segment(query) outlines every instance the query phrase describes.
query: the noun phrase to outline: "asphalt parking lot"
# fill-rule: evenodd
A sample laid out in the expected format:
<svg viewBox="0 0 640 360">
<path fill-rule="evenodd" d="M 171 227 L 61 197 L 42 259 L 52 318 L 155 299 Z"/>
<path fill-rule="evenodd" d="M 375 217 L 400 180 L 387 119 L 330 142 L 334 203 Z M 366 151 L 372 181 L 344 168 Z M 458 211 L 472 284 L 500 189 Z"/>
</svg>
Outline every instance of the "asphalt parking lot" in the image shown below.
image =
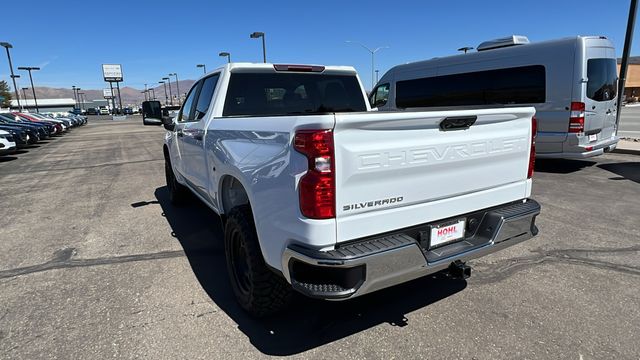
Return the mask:
<svg viewBox="0 0 640 360">
<path fill-rule="evenodd" d="M 75 358 L 225 358 L 257 358 L 269 355 L 319 359 L 370 358 L 493 359 L 639 359 L 640 347 L 640 155 L 609 154 L 587 161 L 538 161 L 533 195 L 544 207 L 538 218 L 539 237 L 473 262 L 473 275 L 466 281 L 455 281 L 436 275 L 346 302 L 334 303 L 297 298 L 285 314 L 261 321 L 250 319 L 236 304 L 226 275 L 220 219 L 197 200 L 185 208 L 171 208 L 164 182 L 161 127 L 142 127 L 139 116 L 119 123 L 91 116 L 88 125 L 69 134 L 0 161 L 0 359 Z"/>
</svg>

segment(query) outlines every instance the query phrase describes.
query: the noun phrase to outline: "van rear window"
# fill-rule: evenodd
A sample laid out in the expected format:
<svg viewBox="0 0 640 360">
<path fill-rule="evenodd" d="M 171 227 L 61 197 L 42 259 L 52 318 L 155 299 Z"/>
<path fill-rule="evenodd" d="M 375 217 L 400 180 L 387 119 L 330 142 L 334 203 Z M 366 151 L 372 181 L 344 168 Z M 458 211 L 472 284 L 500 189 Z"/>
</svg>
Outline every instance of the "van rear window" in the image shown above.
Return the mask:
<svg viewBox="0 0 640 360">
<path fill-rule="evenodd" d="M 587 85 L 587 97 L 595 101 L 606 101 L 614 99 L 616 97 L 617 87 L 617 73 L 616 60 L 609 58 L 603 58 L 601 59 L 589 59 L 587 62 L 587 76 L 588 80 Z"/>
<path fill-rule="evenodd" d="M 307 115 L 337 112 L 357 112 L 366 111 L 366 103 L 359 83 L 355 75 L 328 75 L 322 74 L 281 72 L 283 73 L 232 73 L 223 111 L 223 116 L 248 116 Z"/>
<path fill-rule="evenodd" d="M 528 66 L 455 74 L 401 81 L 397 81 L 396 94 L 396 107 L 402 108 L 483 105 L 508 104 L 524 104 L 545 103 L 546 87 L 545 68 L 541 65 Z"/>
</svg>

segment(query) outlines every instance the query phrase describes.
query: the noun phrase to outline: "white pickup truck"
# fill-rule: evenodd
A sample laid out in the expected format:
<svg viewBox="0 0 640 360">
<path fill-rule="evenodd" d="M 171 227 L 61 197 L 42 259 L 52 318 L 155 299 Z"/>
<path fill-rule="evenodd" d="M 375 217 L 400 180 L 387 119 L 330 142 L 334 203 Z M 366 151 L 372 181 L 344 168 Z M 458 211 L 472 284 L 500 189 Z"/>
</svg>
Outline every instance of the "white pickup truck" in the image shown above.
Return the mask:
<svg viewBox="0 0 640 360">
<path fill-rule="evenodd" d="M 468 277 L 471 269 L 463 262 L 527 240 L 538 233 L 535 221 L 541 206 L 530 198 L 535 150 L 535 111 L 533 107 L 421 112 L 373 112 L 354 68 L 350 67 L 230 63 L 202 77 L 192 86 L 177 117 L 163 122 L 166 129 L 164 152 L 167 185 L 172 203 L 181 204 L 190 191 L 223 218 L 225 250 L 229 276 L 236 297 L 243 308 L 257 317 L 282 309 L 294 289 L 310 297 L 335 300 L 352 298 L 448 268 L 456 276 Z"/>
</svg>

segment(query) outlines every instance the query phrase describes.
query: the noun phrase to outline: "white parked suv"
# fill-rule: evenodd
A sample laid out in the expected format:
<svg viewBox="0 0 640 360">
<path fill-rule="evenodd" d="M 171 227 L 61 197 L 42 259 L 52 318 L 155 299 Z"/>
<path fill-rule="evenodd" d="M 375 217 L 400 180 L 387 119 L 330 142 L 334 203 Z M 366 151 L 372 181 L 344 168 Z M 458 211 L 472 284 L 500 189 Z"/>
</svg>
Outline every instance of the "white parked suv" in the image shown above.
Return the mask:
<svg viewBox="0 0 640 360">
<path fill-rule="evenodd" d="M 445 269 L 465 278 L 470 273 L 465 261 L 529 239 L 538 233 L 535 221 L 541 207 L 530 199 L 534 158 L 535 130 L 534 107 L 517 107 L 474 110 L 403 112 L 376 112 L 371 110 L 358 76 L 352 67 L 231 63 L 204 76 L 193 85 L 176 119 L 164 120 L 166 131 L 164 148 L 166 179 L 171 201 L 180 205 L 189 191 L 223 217 L 226 258 L 232 287 L 241 307 L 258 317 L 282 309 L 293 289 L 310 297 L 335 300 L 352 298 Z"/>
<path fill-rule="evenodd" d="M 15 143 L 11 134 L 6 131 L 2 130 L 0 130 L 0 155 L 4 155 L 13 153 L 16 149 L 16 143 Z"/>
</svg>

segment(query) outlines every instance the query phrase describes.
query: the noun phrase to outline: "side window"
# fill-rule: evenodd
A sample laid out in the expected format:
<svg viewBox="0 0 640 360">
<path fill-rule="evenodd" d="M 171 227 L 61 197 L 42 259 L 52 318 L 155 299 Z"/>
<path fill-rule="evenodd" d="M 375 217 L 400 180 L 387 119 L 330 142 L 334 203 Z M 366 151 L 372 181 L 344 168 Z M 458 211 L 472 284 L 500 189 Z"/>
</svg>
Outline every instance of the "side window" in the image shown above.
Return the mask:
<svg viewBox="0 0 640 360">
<path fill-rule="evenodd" d="M 194 112 L 192 111 L 193 103 L 197 93 L 198 88 L 202 85 L 202 80 L 193 86 L 190 91 L 186 98 L 182 108 L 178 117 L 178 122 L 184 122 L 193 121 L 194 117 Z"/>
<path fill-rule="evenodd" d="M 378 86 L 372 93 L 370 99 L 370 104 L 372 108 L 383 106 L 386 104 L 389 96 L 389 86 L 390 88 L 389 82 Z"/>
<path fill-rule="evenodd" d="M 212 98 L 215 89 L 219 78 L 218 74 L 205 78 L 199 94 L 195 109 L 193 120 L 198 121 L 202 119 L 208 111 Z"/>
</svg>

